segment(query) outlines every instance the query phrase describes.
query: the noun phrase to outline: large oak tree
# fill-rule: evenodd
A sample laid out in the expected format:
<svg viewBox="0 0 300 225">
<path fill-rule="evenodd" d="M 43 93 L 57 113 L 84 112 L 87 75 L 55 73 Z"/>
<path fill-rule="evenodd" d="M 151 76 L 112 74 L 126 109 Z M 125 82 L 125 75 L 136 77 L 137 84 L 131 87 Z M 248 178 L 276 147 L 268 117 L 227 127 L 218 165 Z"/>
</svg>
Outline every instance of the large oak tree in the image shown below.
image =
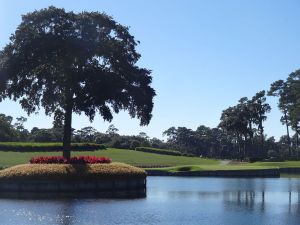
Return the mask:
<svg viewBox="0 0 300 225">
<path fill-rule="evenodd" d="M 121 25 L 105 14 L 96 12 L 88 12 L 76 13 L 53 7 L 32 12 L 22 16 L 22 22 L 17 28 L 14 34 L 10 37 L 10 41 L 0 53 L 0 100 L 9 98 L 15 101 L 19 101 L 24 110 L 29 114 L 35 112 L 42 106 L 45 110 L 46 115 L 54 115 L 55 124 L 64 127 L 63 143 L 64 147 L 64 157 L 70 158 L 70 150 L 72 113 L 84 113 L 92 121 L 97 113 L 100 113 L 104 120 L 111 121 L 113 117 L 113 112 L 117 113 L 121 110 L 128 110 L 131 117 L 137 117 L 142 125 L 148 125 L 152 116 L 154 89 L 150 86 L 152 79 L 150 70 L 138 67 L 136 63 L 140 57 L 135 48 L 138 43 L 129 32 L 127 27 Z"/>
</svg>

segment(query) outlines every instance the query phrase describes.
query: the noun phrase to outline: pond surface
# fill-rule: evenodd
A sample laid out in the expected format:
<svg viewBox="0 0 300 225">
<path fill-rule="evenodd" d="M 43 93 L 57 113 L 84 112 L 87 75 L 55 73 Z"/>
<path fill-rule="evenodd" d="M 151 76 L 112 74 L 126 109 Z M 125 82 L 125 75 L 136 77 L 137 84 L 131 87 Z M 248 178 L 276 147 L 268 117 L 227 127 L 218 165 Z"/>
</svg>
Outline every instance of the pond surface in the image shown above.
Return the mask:
<svg viewBox="0 0 300 225">
<path fill-rule="evenodd" d="M 280 225 L 300 225 L 300 179 L 286 178 L 243 179 L 231 178 L 199 178 L 167 177 L 147 177 L 147 197 L 142 199 L 123 200 L 93 199 L 44 200 L 16 200 L 0 199 L 0 225 L 33 225 L 37 224 L 54 225 L 119 225 L 153 225 L 199 225 L 269 225 L 273 224 Z"/>
</svg>

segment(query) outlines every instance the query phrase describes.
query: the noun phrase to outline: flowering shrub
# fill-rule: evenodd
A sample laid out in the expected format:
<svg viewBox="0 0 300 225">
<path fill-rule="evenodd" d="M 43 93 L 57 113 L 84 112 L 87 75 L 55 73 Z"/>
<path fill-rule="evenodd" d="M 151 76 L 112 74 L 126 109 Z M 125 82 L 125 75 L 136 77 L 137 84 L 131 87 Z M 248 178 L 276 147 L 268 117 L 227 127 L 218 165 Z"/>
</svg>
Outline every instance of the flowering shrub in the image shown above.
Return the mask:
<svg viewBox="0 0 300 225">
<path fill-rule="evenodd" d="M 34 157 L 30 159 L 30 163 L 33 164 L 83 164 L 90 163 L 88 164 L 107 163 L 111 163 L 112 161 L 111 159 L 106 157 L 86 156 L 78 156 L 72 157 L 69 159 L 67 159 L 62 156 L 40 156 L 38 157 Z"/>
</svg>

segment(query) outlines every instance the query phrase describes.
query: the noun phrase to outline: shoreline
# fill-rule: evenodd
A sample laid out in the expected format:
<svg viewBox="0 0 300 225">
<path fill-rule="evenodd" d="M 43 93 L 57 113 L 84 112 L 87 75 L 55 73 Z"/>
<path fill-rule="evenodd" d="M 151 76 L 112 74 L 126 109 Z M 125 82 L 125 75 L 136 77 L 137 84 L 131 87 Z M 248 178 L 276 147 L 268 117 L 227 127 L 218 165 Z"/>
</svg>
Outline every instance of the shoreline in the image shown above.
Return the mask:
<svg viewBox="0 0 300 225">
<path fill-rule="evenodd" d="M 278 178 L 283 174 L 300 174 L 300 168 L 274 168 L 270 169 L 254 169 L 232 170 L 215 170 L 193 171 L 172 172 L 161 170 L 156 170 L 146 169 L 147 175 L 148 176 L 171 176 L 194 177 L 212 177 L 245 178 Z"/>
</svg>

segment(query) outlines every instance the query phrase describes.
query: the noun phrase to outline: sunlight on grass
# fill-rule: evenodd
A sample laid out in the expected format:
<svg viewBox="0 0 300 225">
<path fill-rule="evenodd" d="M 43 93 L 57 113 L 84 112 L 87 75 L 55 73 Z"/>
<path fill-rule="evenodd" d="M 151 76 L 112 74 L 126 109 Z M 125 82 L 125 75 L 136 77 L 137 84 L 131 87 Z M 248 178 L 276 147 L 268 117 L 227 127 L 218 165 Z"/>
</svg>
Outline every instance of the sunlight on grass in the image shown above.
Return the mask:
<svg viewBox="0 0 300 225">
<path fill-rule="evenodd" d="M 106 150 L 92 151 L 72 152 L 72 156 L 87 155 L 103 156 L 111 158 L 115 162 L 121 162 L 146 168 L 159 167 L 168 167 L 166 168 L 158 168 L 159 170 L 163 170 L 175 172 L 182 171 L 190 171 L 213 170 L 232 170 L 255 169 L 264 169 L 286 167 L 300 167 L 300 161 L 271 162 L 262 162 L 250 163 L 236 164 L 220 165 L 222 161 L 214 159 L 209 159 L 197 157 L 192 157 L 176 156 L 156 154 L 123 149 L 116 149 L 110 148 Z M 49 156 L 62 155 L 62 152 L 23 152 L 25 153 L 17 152 L 0 152 L 0 167 L 7 167 L 27 163 L 29 162 L 30 158 L 38 156 Z"/>
</svg>

